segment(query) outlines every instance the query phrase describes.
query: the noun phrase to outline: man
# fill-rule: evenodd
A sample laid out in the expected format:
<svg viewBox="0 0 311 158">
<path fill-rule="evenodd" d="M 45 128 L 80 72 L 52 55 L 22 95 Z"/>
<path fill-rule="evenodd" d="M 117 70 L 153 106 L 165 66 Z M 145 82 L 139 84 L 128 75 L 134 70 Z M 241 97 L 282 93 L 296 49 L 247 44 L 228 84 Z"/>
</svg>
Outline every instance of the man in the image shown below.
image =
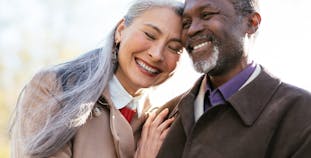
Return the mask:
<svg viewBox="0 0 311 158">
<path fill-rule="evenodd" d="M 172 125 L 168 134 L 163 143 L 158 155 L 159 158 L 267 158 L 311 158 L 311 97 L 310 93 L 285 83 L 269 74 L 265 68 L 248 59 L 248 44 L 254 38 L 262 18 L 257 11 L 257 3 L 253 0 L 186 0 L 183 18 L 183 41 L 197 71 L 204 74 L 189 91 L 174 99 L 164 106 L 170 109 L 170 117 L 175 117 L 175 121 Z"/>
</svg>

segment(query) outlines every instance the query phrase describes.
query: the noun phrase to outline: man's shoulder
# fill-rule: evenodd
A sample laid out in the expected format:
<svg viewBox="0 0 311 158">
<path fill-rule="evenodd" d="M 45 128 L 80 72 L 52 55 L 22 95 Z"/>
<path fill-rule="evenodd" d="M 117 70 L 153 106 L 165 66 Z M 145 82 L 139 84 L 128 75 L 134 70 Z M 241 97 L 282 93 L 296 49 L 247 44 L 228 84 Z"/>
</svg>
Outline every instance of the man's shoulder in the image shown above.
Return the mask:
<svg viewBox="0 0 311 158">
<path fill-rule="evenodd" d="M 261 69 L 261 73 L 252 81 L 253 84 L 251 85 L 255 85 L 255 88 L 264 89 L 270 89 L 270 90 L 274 89 L 276 93 L 273 95 L 278 94 L 283 97 L 287 96 L 291 98 L 294 97 L 298 97 L 309 98 L 310 100 L 311 94 L 309 91 L 308 91 L 302 88 L 296 86 L 292 84 L 287 83 L 283 81 L 279 78 L 260 65 L 262 70 Z"/>
<path fill-rule="evenodd" d="M 165 103 L 164 105 L 160 107 L 158 111 L 161 111 L 165 109 L 166 108 L 170 109 L 169 110 L 169 113 L 171 113 L 176 107 L 179 103 L 182 98 L 185 94 L 186 92 L 182 94 L 178 96 L 177 96 L 174 98 Z"/>
<path fill-rule="evenodd" d="M 268 71 L 264 69 L 263 70 L 265 75 L 260 75 L 264 76 L 261 81 L 255 83 L 257 84 L 260 82 L 262 90 L 263 89 L 267 89 L 267 91 L 271 90 L 275 91 L 272 94 L 271 99 L 274 100 L 278 100 L 283 102 L 281 103 L 287 102 L 284 104 L 290 104 L 296 106 L 291 106 L 291 108 L 299 108 L 299 106 L 306 106 L 306 108 L 311 109 L 311 93 L 308 91 L 304 89 L 291 84 L 285 82 L 275 76 Z M 270 83 L 275 82 L 275 85 Z"/>
<path fill-rule="evenodd" d="M 282 82 L 278 90 L 278 94 L 284 98 L 285 99 L 294 101 L 293 104 L 298 104 L 309 105 L 310 109 L 311 107 L 311 93 L 308 91 L 302 88 L 295 86 L 294 85 Z"/>
<path fill-rule="evenodd" d="M 307 95 L 311 95 L 310 91 L 308 91 L 305 89 L 301 87 L 295 86 L 295 85 L 284 82 L 282 82 L 282 86 L 280 87 L 285 88 L 283 89 L 297 94 L 298 95 L 304 94 Z"/>
<path fill-rule="evenodd" d="M 196 96 L 200 88 L 202 82 L 205 75 L 201 75 L 203 76 L 199 77 L 192 87 L 181 94 L 175 97 L 164 104 L 161 108 L 161 109 L 168 108 L 171 112 L 171 110 L 175 109 L 176 105 L 177 107 L 178 105 L 182 100 L 184 98 L 188 96 Z"/>
</svg>

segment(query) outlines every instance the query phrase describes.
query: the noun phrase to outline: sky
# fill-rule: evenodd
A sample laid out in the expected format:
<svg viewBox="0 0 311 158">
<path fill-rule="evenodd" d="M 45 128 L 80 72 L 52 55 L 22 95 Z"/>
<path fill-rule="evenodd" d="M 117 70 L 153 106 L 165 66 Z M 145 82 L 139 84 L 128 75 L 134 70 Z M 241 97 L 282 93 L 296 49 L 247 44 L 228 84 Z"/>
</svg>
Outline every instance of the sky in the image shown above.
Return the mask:
<svg viewBox="0 0 311 158">
<path fill-rule="evenodd" d="M 25 71 L 19 60 L 18 53 L 22 50 L 27 50 L 30 56 L 37 59 L 28 70 L 29 74 L 28 78 L 42 67 L 46 66 L 43 61 L 47 61 L 51 64 L 55 64 L 61 62 L 56 54 L 60 51 L 77 52 L 83 53 L 97 47 L 104 38 L 106 33 L 113 27 L 122 16 L 130 2 L 129 0 L 115 0 L 111 1 L 105 0 L 47 0 L 43 1 L 37 0 L 0 0 L 0 62 L 4 63 L 6 72 L 9 74 L 15 71 Z M 308 69 L 311 68 L 311 64 L 309 56 L 311 52 L 309 46 L 311 31 L 311 13 L 309 9 L 311 2 L 310 0 L 260 0 L 262 21 L 259 31 L 259 35 L 250 56 L 257 63 L 261 64 L 272 73 L 286 82 L 311 91 L 311 76 Z M 180 93 L 190 88 L 195 81 L 200 75 L 193 70 L 191 62 L 186 53 L 182 56 L 180 64 L 176 71 L 175 75 L 167 82 L 163 85 L 157 88 L 153 98 L 154 102 L 161 104 Z M 8 85 L 13 84 L 8 76 L 3 80 Z"/>
</svg>

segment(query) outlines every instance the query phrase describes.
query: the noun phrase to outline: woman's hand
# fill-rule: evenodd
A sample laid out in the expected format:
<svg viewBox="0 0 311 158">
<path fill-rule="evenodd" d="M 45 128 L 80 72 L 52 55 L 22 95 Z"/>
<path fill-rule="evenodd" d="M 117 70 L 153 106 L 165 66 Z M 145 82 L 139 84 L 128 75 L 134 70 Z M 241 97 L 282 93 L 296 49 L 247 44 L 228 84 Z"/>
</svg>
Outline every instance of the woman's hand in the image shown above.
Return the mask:
<svg viewBox="0 0 311 158">
<path fill-rule="evenodd" d="M 135 158 L 154 158 L 156 157 L 163 142 L 163 141 L 167 134 L 170 126 L 174 120 L 174 118 L 169 118 L 171 119 L 164 120 L 170 111 L 167 109 L 162 110 L 157 116 L 155 112 L 150 113 L 148 118 L 144 124 L 141 136 L 137 149 L 135 153 Z"/>
</svg>

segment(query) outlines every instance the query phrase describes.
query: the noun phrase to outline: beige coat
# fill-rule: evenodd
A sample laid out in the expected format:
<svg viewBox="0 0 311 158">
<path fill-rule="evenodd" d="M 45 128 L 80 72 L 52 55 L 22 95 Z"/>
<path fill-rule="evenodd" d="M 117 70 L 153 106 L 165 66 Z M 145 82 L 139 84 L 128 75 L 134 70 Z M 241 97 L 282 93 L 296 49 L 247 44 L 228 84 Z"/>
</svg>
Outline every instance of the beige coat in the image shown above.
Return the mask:
<svg viewBox="0 0 311 158">
<path fill-rule="evenodd" d="M 52 158 L 129 158 L 133 157 L 136 147 L 136 140 L 140 135 L 141 127 L 146 117 L 146 115 L 141 116 L 140 118 L 134 117 L 130 125 L 122 115 L 115 107 L 110 99 L 109 91 L 105 91 L 103 95 L 106 101 L 102 106 L 98 101 L 94 107 L 102 107 L 101 110 L 100 115 L 95 116 L 94 113 L 90 116 L 85 124 L 79 128 L 74 138 L 58 151 Z M 36 104 L 43 103 L 52 98 L 48 94 L 49 91 L 59 87 L 55 82 L 56 73 L 46 72 L 42 72 L 37 74 L 27 86 L 22 102 L 22 106 L 33 108 L 36 108 Z M 26 119 L 24 123 L 28 124 L 23 131 L 31 131 L 37 127 L 35 120 L 28 120 Z M 149 104 L 146 103 L 144 108 L 143 113 L 149 108 Z M 39 80 L 41 84 L 38 84 Z"/>
<path fill-rule="evenodd" d="M 128 123 L 119 111 L 113 105 L 109 100 L 107 105 L 111 108 L 103 109 L 100 116 L 94 116 L 88 119 L 88 120 L 78 131 L 73 140 L 69 143 L 60 151 L 52 157 L 59 158 L 129 158 L 133 157 L 136 147 L 136 142 L 134 139 L 133 131 L 139 135 L 141 128 L 142 120 L 136 118 L 132 121 L 132 125 L 135 123 L 140 125 L 134 125 L 135 129 Z M 105 93 L 105 97 L 109 94 Z"/>
</svg>

